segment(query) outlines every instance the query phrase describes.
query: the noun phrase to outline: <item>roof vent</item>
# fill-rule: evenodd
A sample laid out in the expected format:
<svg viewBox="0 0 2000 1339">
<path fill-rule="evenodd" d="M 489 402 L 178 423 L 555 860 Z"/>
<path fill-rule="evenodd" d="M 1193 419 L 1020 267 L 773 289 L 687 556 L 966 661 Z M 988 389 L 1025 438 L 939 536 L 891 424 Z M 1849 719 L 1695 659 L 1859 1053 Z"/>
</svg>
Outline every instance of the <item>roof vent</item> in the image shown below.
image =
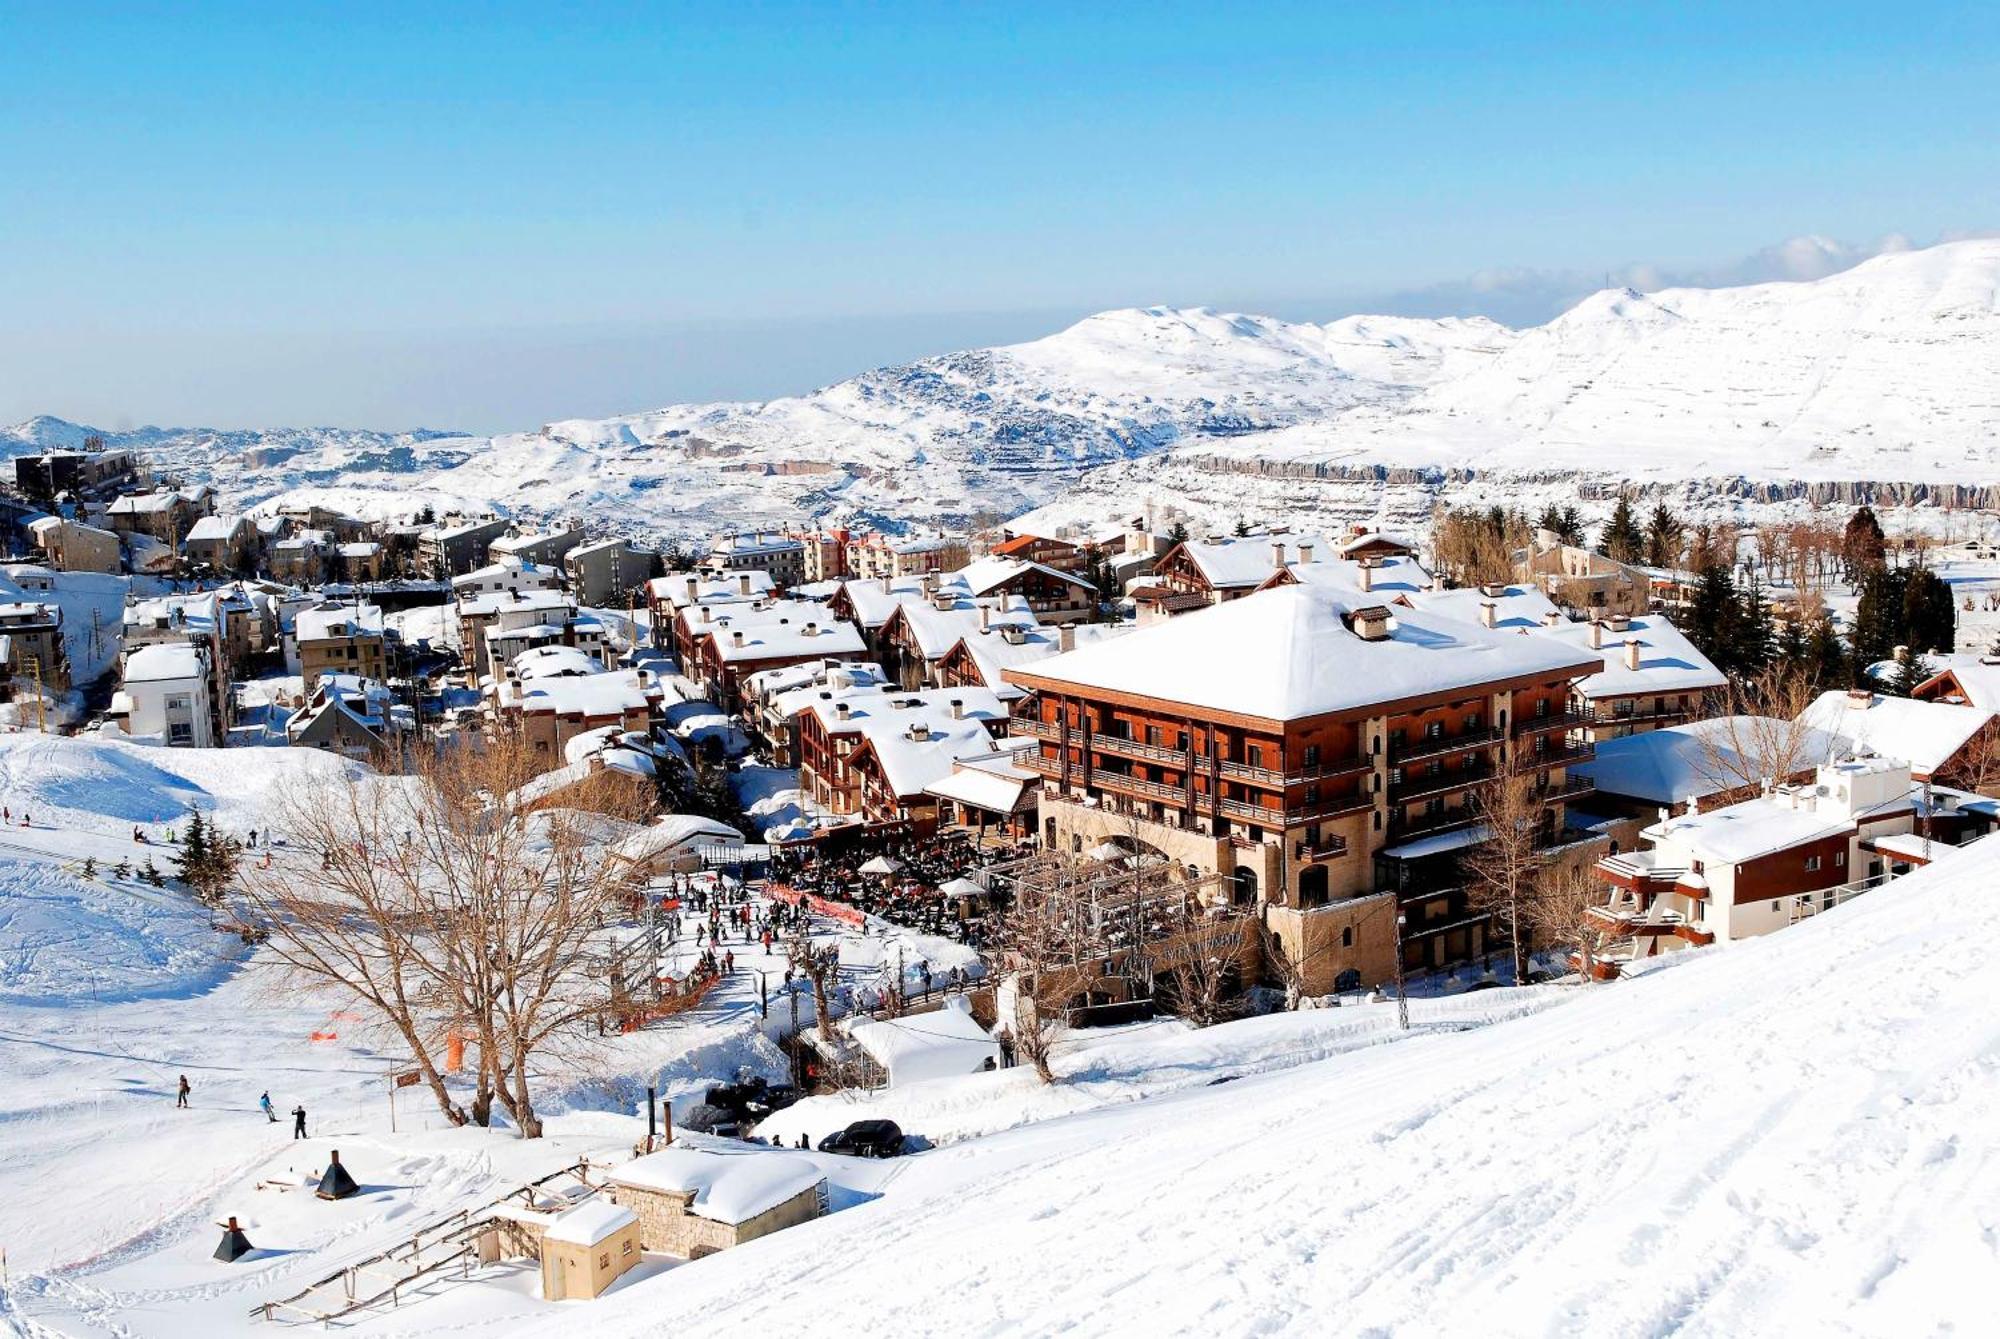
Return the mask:
<svg viewBox="0 0 2000 1339">
<path fill-rule="evenodd" d="M 1479 589 L 1481 594 L 1489 599 L 1498 599 L 1507 594 L 1507 587 L 1502 583 L 1489 583 L 1481 583 Z"/>
<path fill-rule="evenodd" d="M 1002 635 L 1005 641 L 1013 645 L 1021 645 L 1027 640 L 1026 630 L 1017 624 L 1009 624 L 1002 629 Z"/>
<path fill-rule="evenodd" d="M 924 721 L 912 721 L 907 730 L 907 737 L 913 742 L 928 742 L 930 738 L 930 728 Z"/>
<path fill-rule="evenodd" d="M 1347 617 L 1348 626 L 1355 636 L 1365 641 L 1378 641 L 1390 639 L 1392 625 L 1392 615 L 1386 606 L 1368 606 L 1354 611 Z"/>
<path fill-rule="evenodd" d="M 1628 616 L 1622 613 L 1610 613 L 1605 615 L 1603 621 L 1607 630 L 1616 633 L 1626 632 L 1630 627 L 1630 620 Z"/>
</svg>

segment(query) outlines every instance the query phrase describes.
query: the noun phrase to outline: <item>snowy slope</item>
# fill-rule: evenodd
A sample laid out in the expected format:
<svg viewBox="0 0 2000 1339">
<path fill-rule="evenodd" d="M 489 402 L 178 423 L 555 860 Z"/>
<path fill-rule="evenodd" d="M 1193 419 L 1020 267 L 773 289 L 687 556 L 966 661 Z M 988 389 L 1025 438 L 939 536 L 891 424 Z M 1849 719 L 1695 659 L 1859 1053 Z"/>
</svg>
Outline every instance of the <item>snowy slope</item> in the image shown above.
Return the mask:
<svg viewBox="0 0 2000 1339">
<path fill-rule="evenodd" d="M 1977 1332 L 1989 1328 L 2000 1231 L 2000 1150 L 1987 1135 L 2000 1115 L 2000 1023 L 1983 954 L 1961 951 L 2000 930 L 2000 841 L 1772 937 L 1704 954 L 1514 1022 L 1362 1050 L 1304 1067 L 1060 1119 L 942 1148 L 909 1161 L 881 1199 L 710 1260 L 673 1278 L 670 1321 L 645 1289 L 601 1303 L 591 1320 L 604 1335 L 700 1331 L 937 1334 L 1380 1334 L 1800 1335 Z"/>
</svg>

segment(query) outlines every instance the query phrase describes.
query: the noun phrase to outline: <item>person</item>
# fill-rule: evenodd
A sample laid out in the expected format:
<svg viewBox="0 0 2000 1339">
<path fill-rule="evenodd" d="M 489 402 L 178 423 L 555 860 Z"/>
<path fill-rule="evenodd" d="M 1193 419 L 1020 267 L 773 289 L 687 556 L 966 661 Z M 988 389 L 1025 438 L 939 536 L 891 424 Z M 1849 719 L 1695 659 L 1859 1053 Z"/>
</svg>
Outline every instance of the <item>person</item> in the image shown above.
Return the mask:
<svg viewBox="0 0 2000 1339">
<path fill-rule="evenodd" d="M 270 1123 L 276 1123 L 277 1119 L 269 1093 L 265 1091 L 259 1099 L 259 1105 Z"/>
<path fill-rule="evenodd" d="M 302 1104 L 294 1106 L 292 1112 L 294 1119 L 294 1140 L 307 1138 L 306 1127 L 306 1111 Z"/>
<path fill-rule="evenodd" d="M 176 1108 L 183 1109 L 188 1108 L 191 1086 L 187 1077 L 183 1074 L 179 1076 Z"/>
</svg>

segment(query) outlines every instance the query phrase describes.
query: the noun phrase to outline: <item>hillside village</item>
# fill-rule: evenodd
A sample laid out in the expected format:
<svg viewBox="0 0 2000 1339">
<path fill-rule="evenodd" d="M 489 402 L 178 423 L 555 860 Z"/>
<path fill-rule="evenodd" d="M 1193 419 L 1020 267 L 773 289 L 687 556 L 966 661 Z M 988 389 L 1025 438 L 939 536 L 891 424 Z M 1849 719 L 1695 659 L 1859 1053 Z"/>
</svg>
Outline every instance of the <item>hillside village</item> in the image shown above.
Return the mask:
<svg viewBox="0 0 2000 1339">
<path fill-rule="evenodd" d="M 1971 847 L 2000 821 L 2000 555 L 1886 531 L 1870 509 L 1742 533 L 1620 503 L 1597 527 L 1570 509 L 1440 511 L 1422 531 L 1295 529 L 1281 517 L 1197 536 L 1177 514 L 976 530 L 719 529 L 703 547 L 656 549 L 597 520 L 528 525 L 499 514 L 356 515 L 280 501 L 237 514 L 140 454 L 96 444 L 15 459 L 0 580 L 0 823 L 0 1028 L 22 1111 L 90 1132 L 89 1140 L 30 1137 L 0 1160 L 87 1186 L 54 1222 L 27 1205 L 0 1208 L 7 1321 L 60 1326 L 170 1306 L 154 1333 L 323 1321 L 380 1333 L 552 1322 L 607 1293 L 610 1315 L 739 1276 L 714 1257 L 841 1218 L 872 1225 L 903 1196 L 895 1157 L 932 1167 L 1023 1127 L 1153 1102 L 1401 1039 L 1436 1038 L 1644 989 L 1686 954 L 1810 953 L 1818 917 L 1982 867 Z M 160 1179 L 90 1149 L 117 1136 L 177 1170 Z M 1253 1101 L 1250 1083 L 1198 1098 L 1221 1114 Z"/>
</svg>

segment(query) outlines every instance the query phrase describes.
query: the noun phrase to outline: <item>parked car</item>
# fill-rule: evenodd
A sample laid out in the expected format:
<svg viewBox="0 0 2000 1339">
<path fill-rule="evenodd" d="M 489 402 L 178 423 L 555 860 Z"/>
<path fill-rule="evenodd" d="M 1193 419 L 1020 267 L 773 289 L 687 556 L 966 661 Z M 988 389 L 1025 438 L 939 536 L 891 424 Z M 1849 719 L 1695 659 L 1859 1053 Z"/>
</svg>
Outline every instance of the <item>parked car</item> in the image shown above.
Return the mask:
<svg viewBox="0 0 2000 1339">
<path fill-rule="evenodd" d="M 774 1085 L 761 1077 L 754 1077 L 739 1082 L 710 1087 L 704 1096 L 707 1105 L 731 1112 L 740 1120 L 753 1123 L 797 1102 L 800 1094 L 793 1086 L 784 1084 Z"/>
<path fill-rule="evenodd" d="M 818 1146 L 819 1151 L 865 1157 L 885 1158 L 900 1155 L 903 1147 L 903 1134 L 896 1122 L 887 1120 L 876 1119 L 853 1122 L 843 1130 L 824 1136 Z"/>
</svg>

